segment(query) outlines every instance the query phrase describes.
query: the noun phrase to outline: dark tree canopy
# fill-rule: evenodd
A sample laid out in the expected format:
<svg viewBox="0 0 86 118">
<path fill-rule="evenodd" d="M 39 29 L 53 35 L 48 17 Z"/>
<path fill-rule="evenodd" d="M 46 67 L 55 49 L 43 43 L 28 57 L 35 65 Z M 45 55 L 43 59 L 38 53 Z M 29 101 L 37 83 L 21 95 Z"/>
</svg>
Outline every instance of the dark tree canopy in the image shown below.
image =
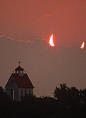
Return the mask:
<svg viewBox="0 0 86 118">
<path fill-rule="evenodd" d="M 7 118 L 7 115 L 10 118 L 85 118 L 86 116 L 86 89 L 80 90 L 79 90 L 75 87 L 69 87 L 65 84 L 60 84 L 60 87 L 56 87 L 56 88 L 54 92 L 54 97 L 45 96 L 39 97 L 34 96 L 36 95 L 27 95 L 21 99 L 23 100 L 21 101 L 11 101 L 5 92 L 5 91 L 1 86 L 0 89 L 0 118 Z"/>
<path fill-rule="evenodd" d="M 75 107 L 75 108 L 79 107 L 82 103 L 82 100 L 84 104 L 86 101 L 84 100 L 85 98 L 86 100 L 85 94 L 86 96 L 86 90 L 82 90 L 82 91 L 77 89 L 76 87 L 70 87 L 70 88 L 65 84 L 60 84 L 60 87 L 56 87 L 55 91 L 54 92 L 54 96 L 58 101 L 61 105 L 67 108 L 70 108 Z M 84 99 L 82 98 L 84 97 Z"/>
<path fill-rule="evenodd" d="M 9 98 L 9 96 L 5 93 L 5 89 L 2 88 L 4 87 L 0 87 L 0 101 L 8 100 Z"/>
</svg>

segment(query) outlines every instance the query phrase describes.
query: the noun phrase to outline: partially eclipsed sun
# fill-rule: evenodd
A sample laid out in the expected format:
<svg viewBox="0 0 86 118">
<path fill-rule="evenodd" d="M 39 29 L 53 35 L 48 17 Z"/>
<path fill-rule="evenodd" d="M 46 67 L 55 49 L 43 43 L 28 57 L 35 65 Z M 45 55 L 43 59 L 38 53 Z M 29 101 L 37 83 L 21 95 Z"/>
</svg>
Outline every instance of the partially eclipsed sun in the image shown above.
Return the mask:
<svg viewBox="0 0 86 118">
<path fill-rule="evenodd" d="M 79 47 L 82 49 L 86 48 L 85 47 L 85 42 L 82 42 L 81 46 Z"/>
<path fill-rule="evenodd" d="M 53 41 L 53 33 L 50 37 L 50 38 L 49 42 L 50 46 L 55 46 L 55 45 Z"/>
</svg>

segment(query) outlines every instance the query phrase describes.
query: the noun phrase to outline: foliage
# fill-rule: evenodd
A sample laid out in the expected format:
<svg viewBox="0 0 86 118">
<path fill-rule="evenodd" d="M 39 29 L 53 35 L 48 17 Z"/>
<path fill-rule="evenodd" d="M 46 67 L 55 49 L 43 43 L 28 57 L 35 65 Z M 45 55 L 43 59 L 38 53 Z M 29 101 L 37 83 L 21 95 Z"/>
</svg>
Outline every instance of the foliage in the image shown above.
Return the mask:
<svg viewBox="0 0 86 118">
<path fill-rule="evenodd" d="M 5 91 L 1 86 L 0 88 L 0 103 L 2 101 L 6 102 L 4 101 L 9 100 L 9 96 L 5 93 Z"/>
<path fill-rule="evenodd" d="M 69 88 L 69 86 L 68 88 L 66 84 L 60 84 L 60 87 L 56 87 L 55 91 L 54 92 L 54 97 L 57 98 L 58 102 L 64 107 L 69 108 L 74 107 L 78 107 L 78 104 L 80 107 L 81 101 L 80 91 L 74 87 Z"/>
<path fill-rule="evenodd" d="M 7 118 L 7 115 L 10 118 L 77 118 L 86 117 L 85 113 L 86 109 L 86 89 L 80 90 L 79 90 L 74 87 L 70 87 L 70 88 L 65 84 L 60 84 L 60 87 L 56 87 L 55 91 L 54 92 L 54 97 L 45 96 L 39 97 L 34 96 L 36 95 L 27 95 L 24 97 L 23 97 L 21 102 L 17 101 L 11 101 L 6 94 L 4 89 L 2 88 L 0 88 L 0 118 Z"/>
</svg>

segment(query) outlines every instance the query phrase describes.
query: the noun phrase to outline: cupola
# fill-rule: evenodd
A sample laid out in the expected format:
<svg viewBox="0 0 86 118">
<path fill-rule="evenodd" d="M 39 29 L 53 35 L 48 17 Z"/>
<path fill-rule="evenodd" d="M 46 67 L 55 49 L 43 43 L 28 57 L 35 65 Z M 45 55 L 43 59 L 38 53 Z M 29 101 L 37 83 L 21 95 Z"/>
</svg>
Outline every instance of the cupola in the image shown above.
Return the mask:
<svg viewBox="0 0 86 118">
<path fill-rule="evenodd" d="M 23 76 L 24 72 L 24 70 L 21 66 L 20 68 L 20 60 L 19 62 L 19 66 L 15 69 L 15 73 L 19 75 L 19 76 Z"/>
</svg>

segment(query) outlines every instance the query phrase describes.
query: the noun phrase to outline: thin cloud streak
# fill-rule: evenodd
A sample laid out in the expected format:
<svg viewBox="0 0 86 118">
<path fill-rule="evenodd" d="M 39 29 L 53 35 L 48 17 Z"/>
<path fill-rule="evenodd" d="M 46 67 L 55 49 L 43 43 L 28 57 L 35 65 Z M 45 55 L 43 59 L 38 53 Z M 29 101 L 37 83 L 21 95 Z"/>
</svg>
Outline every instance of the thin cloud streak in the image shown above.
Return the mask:
<svg viewBox="0 0 86 118">
<path fill-rule="evenodd" d="M 0 38 L 6 37 L 7 39 L 11 39 L 11 40 L 20 42 L 29 43 L 33 43 L 37 40 L 42 41 L 44 41 L 48 43 L 47 39 L 43 38 L 37 38 L 34 40 L 27 40 L 27 38 L 26 38 L 23 40 L 19 39 L 19 40 L 16 39 L 5 35 L 1 35 Z M 71 47 L 75 47 L 72 45 L 62 45 L 56 44 L 56 46 L 61 47 L 70 48 Z"/>
<path fill-rule="evenodd" d="M 42 39 L 36 38 L 37 40 L 41 40 L 48 41 L 44 38 L 40 38 Z"/>
<path fill-rule="evenodd" d="M 34 43 L 34 41 L 28 40 L 26 38 L 23 40 L 20 39 L 20 40 L 15 39 L 11 37 L 5 35 L 1 35 L 0 38 L 1 38 L 5 37 L 14 41 L 22 42 L 27 43 Z"/>
<path fill-rule="evenodd" d="M 1 35 L 0 38 L 1 38 L 5 37 L 14 41 L 22 42 L 27 43 L 34 43 L 35 39 L 34 41 L 32 40 L 27 40 L 27 38 L 26 38 L 23 40 L 19 39 L 19 40 L 16 39 L 5 35 Z M 47 42 L 48 41 L 44 38 L 38 39 L 40 38 L 36 38 L 36 40 L 43 40 Z"/>
<path fill-rule="evenodd" d="M 40 16 L 42 17 L 40 18 L 45 17 L 50 17 L 54 15 L 50 14 L 44 14 Z"/>
<path fill-rule="evenodd" d="M 27 40 L 27 38 L 26 38 L 23 40 L 19 39 L 19 40 L 16 39 L 5 35 L 1 35 L 0 38 L 1 38 L 5 37 L 14 41 L 22 42 L 27 43 L 34 43 L 35 40 Z M 36 38 L 36 40 L 42 41 L 42 40 L 47 42 L 48 41 L 44 38 L 38 39 L 40 38 Z"/>
</svg>

